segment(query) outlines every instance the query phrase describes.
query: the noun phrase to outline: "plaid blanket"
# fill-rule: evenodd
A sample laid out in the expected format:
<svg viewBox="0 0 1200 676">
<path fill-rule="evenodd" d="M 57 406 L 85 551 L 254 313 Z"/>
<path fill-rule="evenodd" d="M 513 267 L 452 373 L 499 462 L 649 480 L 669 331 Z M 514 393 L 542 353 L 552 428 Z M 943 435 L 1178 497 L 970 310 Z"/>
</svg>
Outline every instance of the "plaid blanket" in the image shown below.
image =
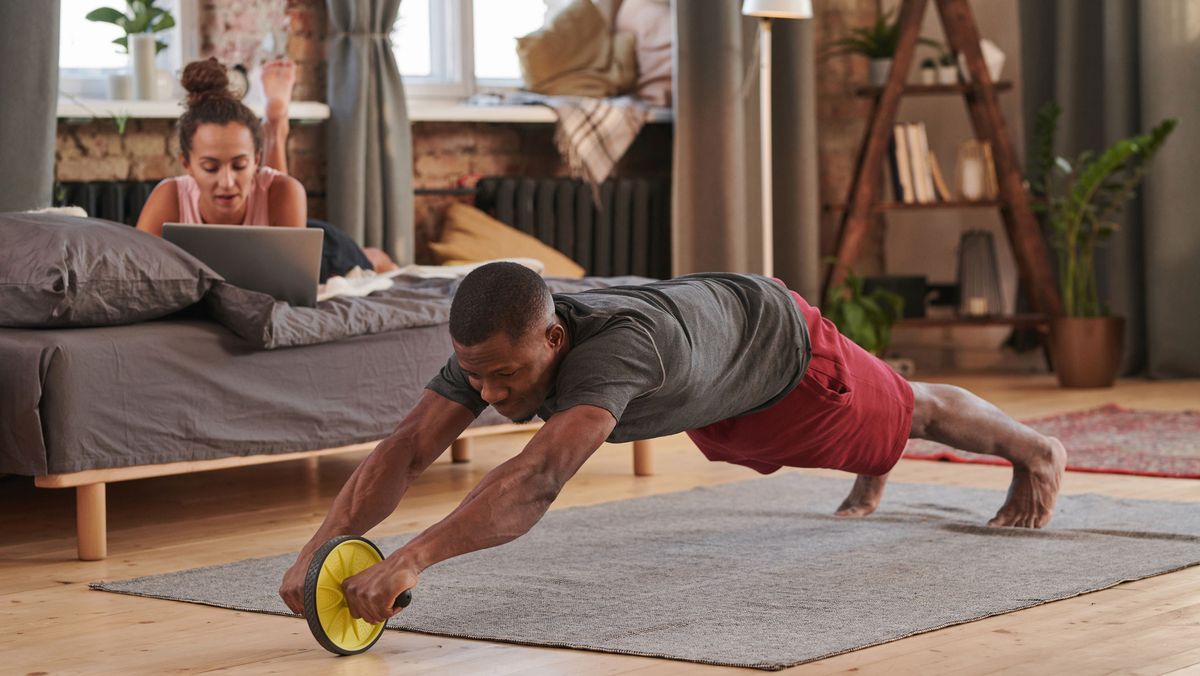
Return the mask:
<svg viewBox="0 0 1200 676">
<path fill-rule="evenodd" d="M 544 105 L 554 110 L 558 119 L 555 136 L 556 145 L 567 162 L 571 175 L 587 181 L 598 199 L 598 189 L 630 146 L 650 116 L 650 109 L 645 103 L 631 97 L 623 97 L 603 99 L 571 96 L 548 96 L 519 91 L 504 98 L 505 104 L 533 104 Z"/>
</svg>

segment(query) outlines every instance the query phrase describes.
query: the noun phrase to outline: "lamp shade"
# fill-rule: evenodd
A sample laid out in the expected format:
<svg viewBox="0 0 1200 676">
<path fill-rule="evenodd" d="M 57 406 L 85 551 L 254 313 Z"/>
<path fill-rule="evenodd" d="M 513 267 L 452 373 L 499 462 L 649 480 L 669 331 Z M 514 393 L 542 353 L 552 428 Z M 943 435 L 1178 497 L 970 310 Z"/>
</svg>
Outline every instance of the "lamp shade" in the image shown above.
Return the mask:
<svg viewBox="0 0 1200 676">
<path fill-rule="evenodd" d="M 811 0 L 743 0 L 742 15 L 770 18 L 803 19 L 811 19 L 813 15 Z"/>
</svg>

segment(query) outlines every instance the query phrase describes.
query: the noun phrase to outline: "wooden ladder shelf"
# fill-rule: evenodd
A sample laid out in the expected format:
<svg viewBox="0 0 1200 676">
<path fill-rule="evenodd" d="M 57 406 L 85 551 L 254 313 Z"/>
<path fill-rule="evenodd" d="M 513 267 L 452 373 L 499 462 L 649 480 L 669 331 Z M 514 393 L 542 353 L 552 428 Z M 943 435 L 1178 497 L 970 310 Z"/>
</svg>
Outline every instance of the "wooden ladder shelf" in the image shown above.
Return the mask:
<svg viewBox="0 0 1200 676">
<path fill-rule="evenodd" d="M 882 88 L 861 88 L 858 93 L 875 99 L 867 134 L 859 155 L 848 201 L 845 206 L 837 246 L 837 264 L 825 274 L 824 292 L 844 279 L 846 269 L 855 263 L 872 224 L 872 213 L 884 209 L 990 207 L 999 208 L 1018 268 L 1020 286 L 1035 314 L 1020 316 L 1021 321 L 1010 321 L 998 316 L 987 322 L 965 318 L 958 320 L 906 320 L 900 325 L 992 325 L 1006 323 L 1015 325 L 1042 324 L 1060 312 L 1061 303 L 1052 273 L 1047 247 L 1031 210 L 1029 197 L 1024 187 L 1012 142 L 996 98 L 996 90 L 1010 88 L 1009 83 L 993 83 L 981 53 L 979 33 L 967 0 L 935 0 L 951 50 L 965 57 L 971 82 L 939 86 L 906 85 L 905 80 L 910 69 L 928 0 L 904 0 L 899 14 L 900 34 L 890 75 Z M 975 203 L 954 202 L 927 204 L 878 203 L 882 171 L 902 95 L 959 93 L 964 97 L 976 137 L 992 144 L 1000 193 L 997 200 Z"/>
</svg>

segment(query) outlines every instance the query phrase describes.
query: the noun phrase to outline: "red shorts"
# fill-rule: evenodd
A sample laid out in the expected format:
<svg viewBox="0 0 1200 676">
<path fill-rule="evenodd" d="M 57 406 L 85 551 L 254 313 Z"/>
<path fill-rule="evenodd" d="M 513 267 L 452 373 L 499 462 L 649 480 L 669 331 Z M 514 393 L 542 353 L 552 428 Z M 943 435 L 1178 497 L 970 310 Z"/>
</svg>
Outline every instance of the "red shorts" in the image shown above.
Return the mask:
<svg viewBox="0 0 1200 676">
<path fill-rule="evenodd" d="M 878 476 L 889 472 L 903 454 L 910 432 L 915 397 L 909 384 L 883 362 L 840 334 L 835 325 L 793 291 L 794 297 L 808 325 L 812 357 L 805 376 L 792 392 L 768 409 L 728 419 L 686 432 L 708 459 L 744 465 L 766 475 L 783 466 L 838 469 L 859 474 Z"/>
</svg>

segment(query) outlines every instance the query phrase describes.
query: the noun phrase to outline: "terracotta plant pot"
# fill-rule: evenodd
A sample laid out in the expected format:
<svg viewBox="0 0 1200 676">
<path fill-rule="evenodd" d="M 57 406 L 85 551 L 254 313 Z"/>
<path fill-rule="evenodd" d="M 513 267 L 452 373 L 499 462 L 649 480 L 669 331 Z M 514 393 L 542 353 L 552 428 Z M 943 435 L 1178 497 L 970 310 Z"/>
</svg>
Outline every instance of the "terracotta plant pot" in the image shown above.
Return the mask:
<svg viewBox="0 0 1200 676">
<path fill-rule="evenodd" d="M 1125 321 L 1124 317 L 1105 317 L 1087 318 L 1061 317 L 1052 319 L 1050 339 L 1054 367 L 1060 386 L 1067 388 L 1096 388 L 1111 387 L 1115 380 L 1123 352 Z"/>
</svg>

